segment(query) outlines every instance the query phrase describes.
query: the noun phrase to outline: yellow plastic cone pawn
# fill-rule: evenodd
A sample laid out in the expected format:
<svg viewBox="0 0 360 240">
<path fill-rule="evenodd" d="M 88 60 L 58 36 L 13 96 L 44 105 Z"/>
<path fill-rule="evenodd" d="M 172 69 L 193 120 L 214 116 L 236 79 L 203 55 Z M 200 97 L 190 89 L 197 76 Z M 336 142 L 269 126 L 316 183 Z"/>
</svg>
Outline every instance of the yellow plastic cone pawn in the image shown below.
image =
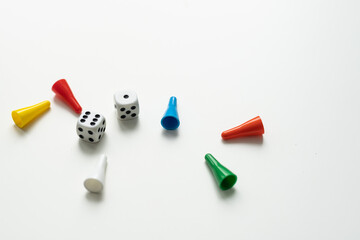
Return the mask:
<svg viewBox="0 0 360 240">
<path fill-rule="evenodd" d="M 22 128 L 50 108 L 50 102 L 48 101 L 44 101 L 35 105 L 27 107 L 12 111 L 12 117 L 15 124 L 20 128 Z"/>
</svg>

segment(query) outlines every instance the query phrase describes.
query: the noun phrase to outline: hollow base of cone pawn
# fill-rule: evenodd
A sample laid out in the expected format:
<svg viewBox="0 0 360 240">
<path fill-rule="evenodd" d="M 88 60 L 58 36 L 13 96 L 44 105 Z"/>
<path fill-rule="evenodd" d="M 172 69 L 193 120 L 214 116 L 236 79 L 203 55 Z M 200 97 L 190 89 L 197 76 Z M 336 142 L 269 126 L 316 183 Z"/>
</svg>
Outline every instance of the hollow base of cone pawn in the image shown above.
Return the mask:
<svg viewBox="0 0 360 240">
<path fill-rule="evenodd" d="M 84 183 L 85 188 L 90 192 L 97 193 L 101 192 L 103 190 L 103 186 L 102 182 L 97 179 L 91 178 L 89 178 L 85 180 Z"/>
</svg>

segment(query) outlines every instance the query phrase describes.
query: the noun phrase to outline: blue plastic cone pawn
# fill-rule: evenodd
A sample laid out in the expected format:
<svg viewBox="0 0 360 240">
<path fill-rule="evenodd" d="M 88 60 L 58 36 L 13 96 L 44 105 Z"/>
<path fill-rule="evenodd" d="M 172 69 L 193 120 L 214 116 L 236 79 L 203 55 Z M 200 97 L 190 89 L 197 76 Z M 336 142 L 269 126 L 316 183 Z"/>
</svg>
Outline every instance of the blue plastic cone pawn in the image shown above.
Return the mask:
<svg viewBox="0 0 360 240">
<path fill-rule="evenodd" d="M 162 119 L 161 120 L 161 125 L 167 130 L 174 130 L 178 128 L 180 124 L 180 123 L 177 110 L 177 98 L 173 96 L 172 96 L 169 101 L 168 108 L 165 113 Z"/>
</svg>

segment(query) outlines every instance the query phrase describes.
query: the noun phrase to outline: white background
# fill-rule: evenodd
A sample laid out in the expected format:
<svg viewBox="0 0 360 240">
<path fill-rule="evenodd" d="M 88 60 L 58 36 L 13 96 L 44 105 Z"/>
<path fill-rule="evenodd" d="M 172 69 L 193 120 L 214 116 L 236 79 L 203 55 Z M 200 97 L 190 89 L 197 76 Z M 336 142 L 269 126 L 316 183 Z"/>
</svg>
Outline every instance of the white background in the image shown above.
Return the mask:
<svg viewBox="0 0 360 240">
<path fill-rule="evenodd" d="M 135 1 L 116 0 L 92 1 L 47 1 L 43 0 L 21 1 L 1 1 L 0 6 L 0 124 L 1 128 L 0 201 L 0 239 L 62 239 L 280 239 L 360 239 L 360 195 L 359 191 L 360 169 L 360 111 L 359 81 L 360 73 L 360 2 L 356 0 L 250 1 L 173 0 Z M 106 117 L 108 125 L 104 139 L 97 145 L 80 142 L 75 130 L 77 117 L 67 106 L 55 99 L 50 86 L 60 78 L 66 78 L 83 108 L 101 112 Z M 138 121 L 122 123 L 117 120 L 113 103 L 113 92 L 131 88 L 139 95 L 140 115 Z M 263 138 L 248 138 L 227 143 L 221 140 L 220 133 L 258 115 L 263 119 L 265 134 Z M 220 162 L 238 175 L 238 182 L 232 190 L 221 192 L 205 163 L 204 154 L 211 152 Z M 23 130 L 16 127 L 11 118 L 11 111 L 43 101 L 51 100 L 51 110 Z M 103 195 L 88 194 L 82 184 L 102 153 L 107 153 L 109 163 Z M 167 132 L 162 129 L 160 121 L 171 95 L 177 96 L 181 125 L 177 132 Z"/>
</svg>

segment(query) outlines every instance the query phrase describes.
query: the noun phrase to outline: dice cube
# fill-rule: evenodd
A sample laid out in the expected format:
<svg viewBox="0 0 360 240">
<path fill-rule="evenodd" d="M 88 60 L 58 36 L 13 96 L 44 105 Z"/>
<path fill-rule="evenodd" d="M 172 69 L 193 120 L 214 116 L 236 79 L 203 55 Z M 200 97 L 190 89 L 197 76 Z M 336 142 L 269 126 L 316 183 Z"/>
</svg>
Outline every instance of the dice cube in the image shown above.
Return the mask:
<svg viewBox="0 0 360 240">
<path fill-rule="evenodd" d="M 106 126 L 106 121 L 104 116 L 98 113 L 89 111 L 87 110 L 88 111 L 83 111 L 77 122 L 77 128 L 76 126 L 77 135 L 83 140 L 87 142 L 95 143 L 100 141 L 105 132 Z"/>
<path fill-rule="evenodd" d="M 119 119 L 122 120 L 129 120 L 138 117 L 139 113 L 139 104 L 138 100 L 137 95 L 135 92 L 128 90 L 124 90 L 126 91 L 119 91 L 114 94 L 115 107 L 117 110 L 117 114 Z"/>
</svg>

